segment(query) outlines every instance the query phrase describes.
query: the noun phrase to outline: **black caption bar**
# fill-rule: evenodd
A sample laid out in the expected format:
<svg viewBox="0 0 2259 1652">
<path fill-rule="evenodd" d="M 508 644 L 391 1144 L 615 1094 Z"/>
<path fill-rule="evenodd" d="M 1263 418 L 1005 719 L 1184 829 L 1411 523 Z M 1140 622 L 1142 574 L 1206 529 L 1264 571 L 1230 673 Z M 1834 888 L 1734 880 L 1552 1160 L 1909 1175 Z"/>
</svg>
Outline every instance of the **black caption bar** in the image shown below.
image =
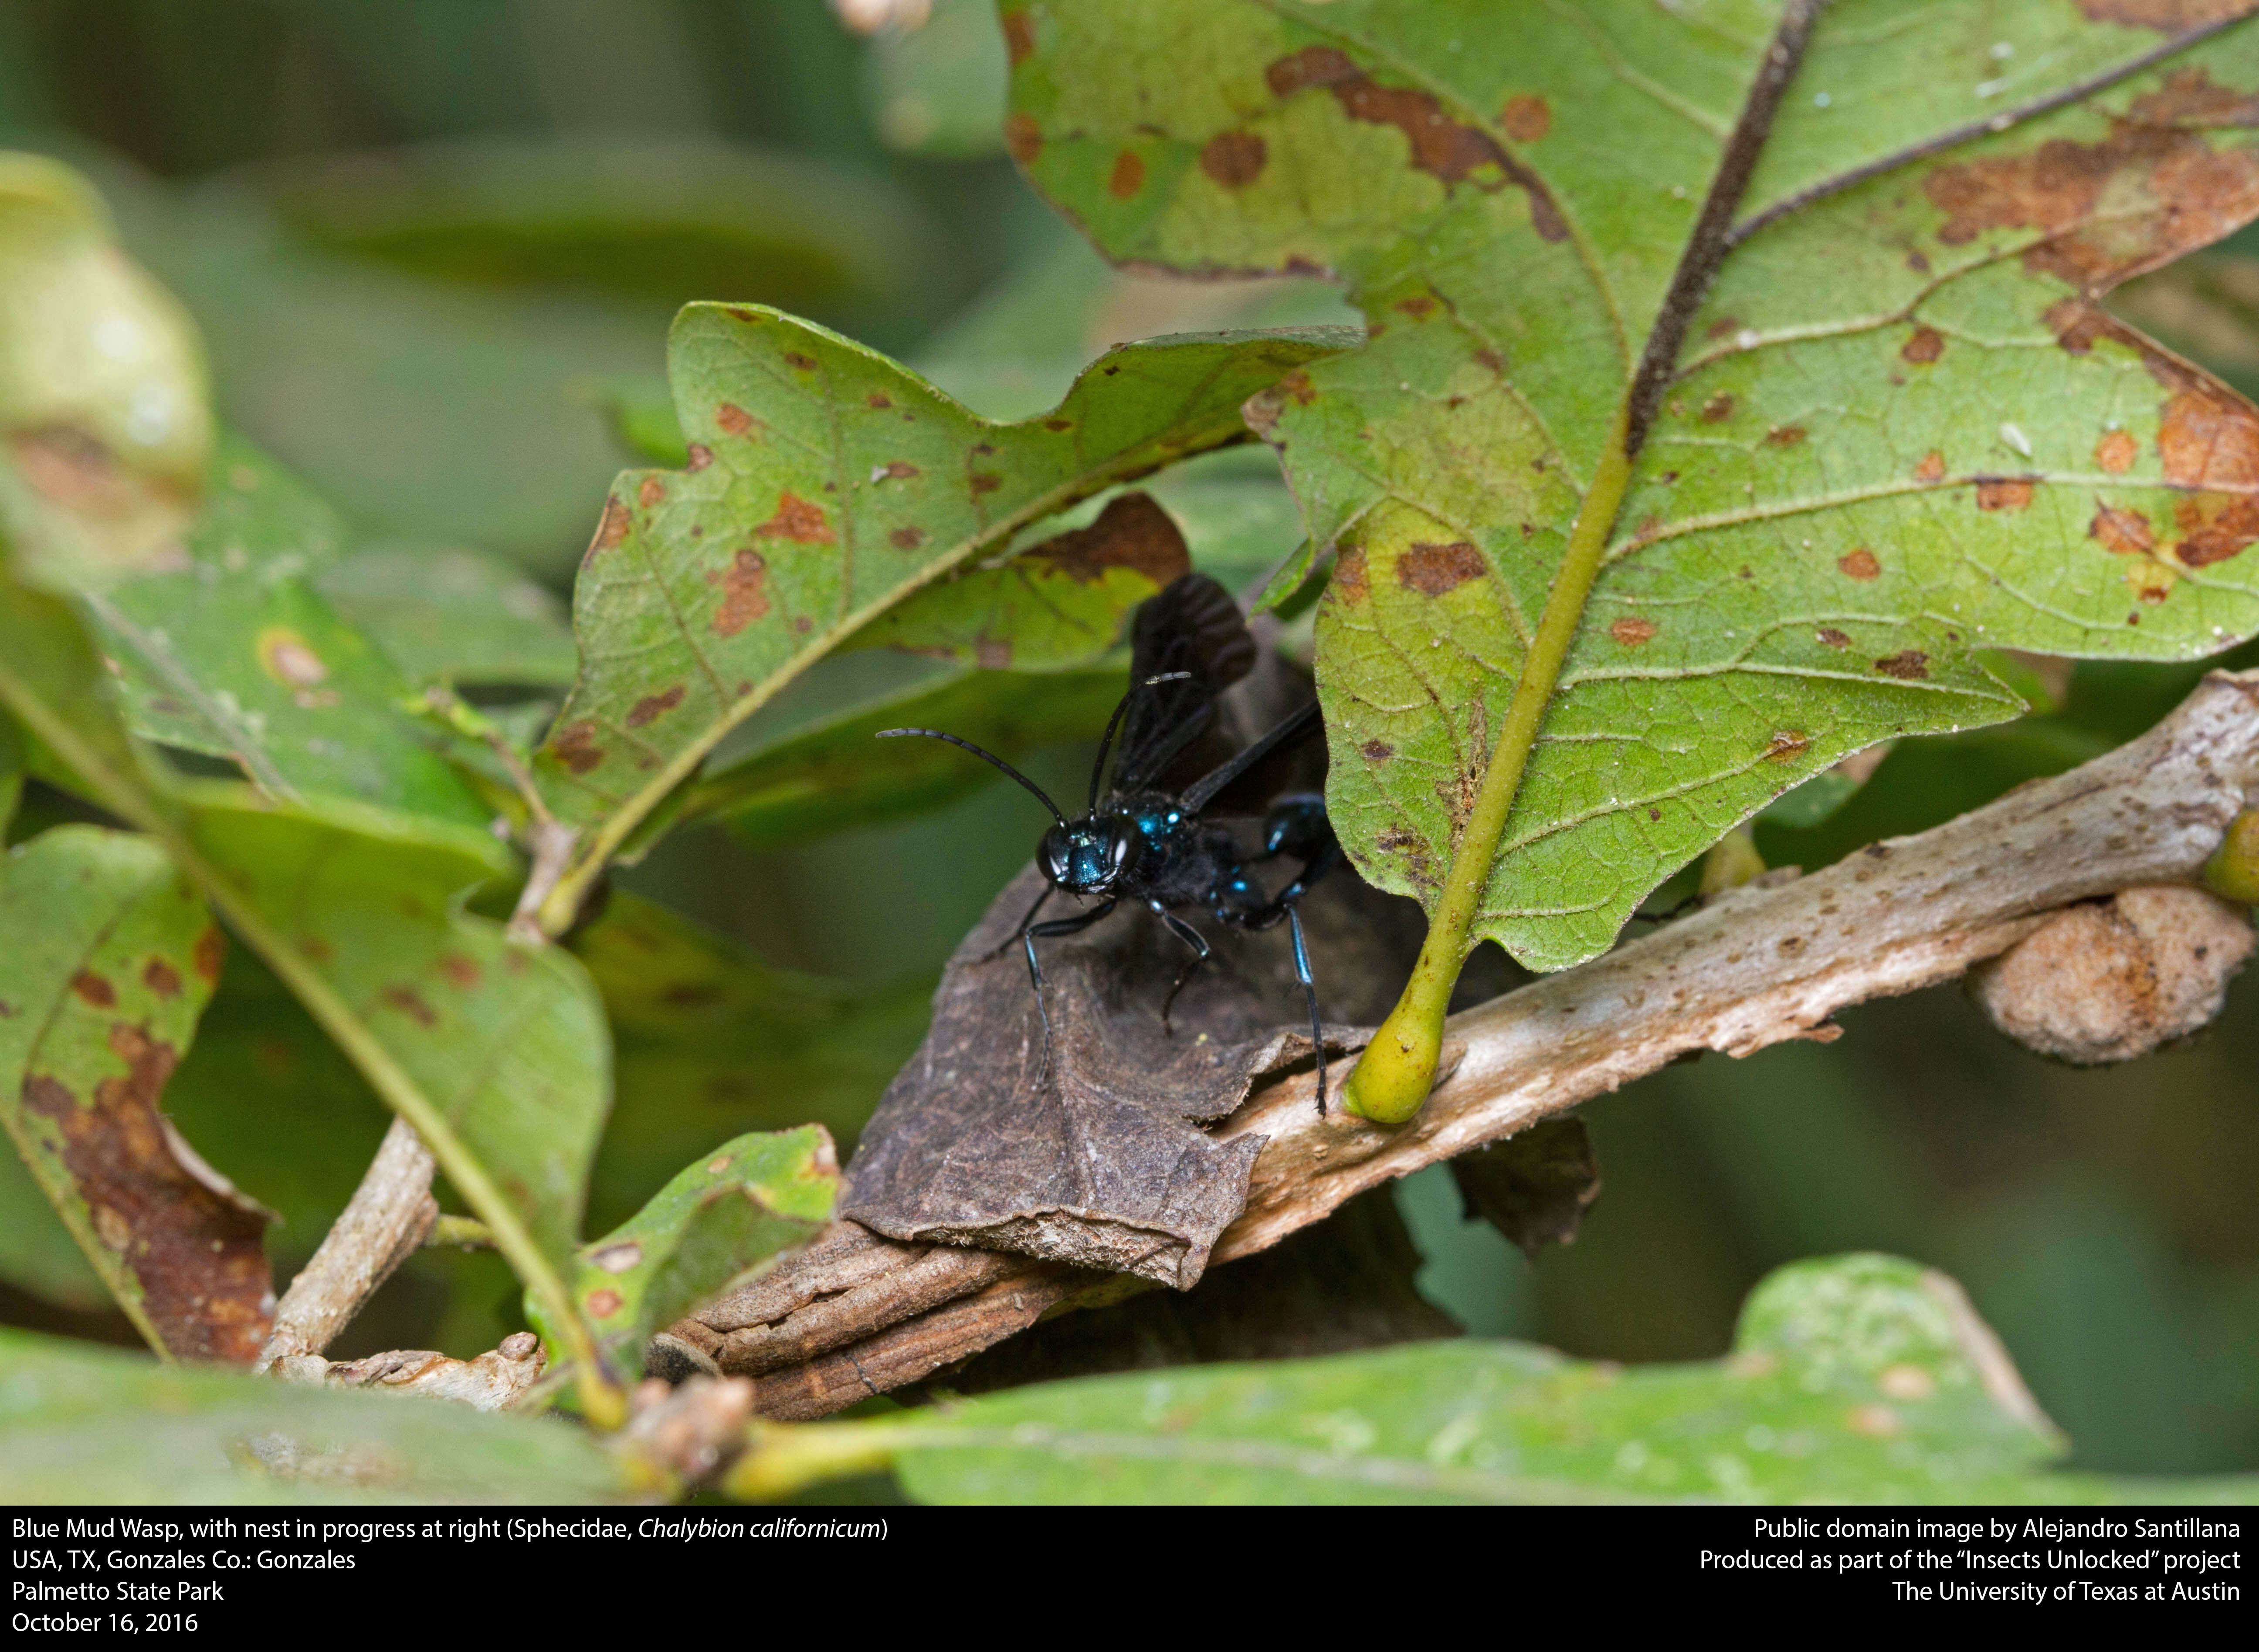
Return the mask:
<svg viewBox="0 0 2259 1652">
<path fill-rule="evenodd" d="M 1012 1557 L 1062 1562 L 1061 1578 L 1081 1576 L 1094 1555 L 1118 1554 L 1133 1573 L 1152 1552 L 1154 1511 L 1136 1508 L 1027 1510 L 880 1507 L 470 1511 L 17 1509 L 9 1513 L 8 1623 L 16 1635 L 246 1636 L 295 1612 L 304 1624 L 404 1623 L 427 1609 L 446 1619 L 445 1592 L 460 1586 L 508 1603 L 514 1629 L 588 1627 L 581 1603 L 595 1587 L 607 1599 L 655 1598 L 759 1574 L 800 1590 L 867 1589 L 881 1564 L 889 1595 L 914 1614 L 917 1574 L 962 1583 Z M 2124 1511 L 1521 1507 L 1362 1512 L 1316 1509 L 1167 1510 L 1170 1550 L 1245 1557 L 1272 1546 L 1297 1564 L 1329 1549 L 1356 1550 L 1354 1534 L 1379 1520 L 1391 1525 L 1393 1564 L 1469 1543 L 1514 1556 L 1512 1575 L 1552 1590 L 1586 1579 L 1619 1599 L 1627 1577 L 1664 1588 L 1676 1603 L 1825 1606 L 1913 1613 L 2117 1605 L 2198 1614 L 2207 1623 L 2243 1610 L 2249 1520 L 2241 1509 Z"/>
</svg>

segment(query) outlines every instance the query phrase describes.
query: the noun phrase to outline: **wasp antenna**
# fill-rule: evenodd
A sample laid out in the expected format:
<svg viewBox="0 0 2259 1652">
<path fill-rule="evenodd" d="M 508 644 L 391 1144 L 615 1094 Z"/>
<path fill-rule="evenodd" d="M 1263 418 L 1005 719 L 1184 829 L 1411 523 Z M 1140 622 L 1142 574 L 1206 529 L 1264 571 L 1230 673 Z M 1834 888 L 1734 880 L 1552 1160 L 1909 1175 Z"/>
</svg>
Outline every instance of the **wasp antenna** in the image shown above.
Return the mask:
<svg viewBox="0 0 2259 1652">
<path fill-rule="evenodd" d="M 1087 813 L 1094 814 L 1097 808 L 1101 783 L 1109 752 L 1127 709 L 1139 689 L 1154 687 L 1165 682 L 1191 680 L 1192 673 L 1180 671 L 1155 675 L 1132 686 L 1117 703 L 1110 717 L 1101 743 L 1091 779 Z"/>
<path fill-rule="evenodd" d="M 971 752 L 998 769 L 1041 801 L 1062 826 L 1068 824 L 1063 813 L 1046 792 L 1004 759 L 969 741 L 940 730 L 921 728 L 901 728 L 879 731 L 874 737 L 922 737 L 940 740 Z"/>
</svg>

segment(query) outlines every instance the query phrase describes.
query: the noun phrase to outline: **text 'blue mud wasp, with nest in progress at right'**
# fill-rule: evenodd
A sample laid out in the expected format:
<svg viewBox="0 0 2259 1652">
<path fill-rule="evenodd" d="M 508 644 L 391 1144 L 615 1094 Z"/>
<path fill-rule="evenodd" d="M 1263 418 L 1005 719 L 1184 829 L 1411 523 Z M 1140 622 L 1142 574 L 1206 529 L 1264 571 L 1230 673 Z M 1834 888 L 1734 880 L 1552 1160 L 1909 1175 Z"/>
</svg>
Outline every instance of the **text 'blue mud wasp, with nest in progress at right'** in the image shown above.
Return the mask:
<svg viewBox="0 0 2259 1652">
<path fill-rule="evenodd" d="M 956 744 L 995 766 L 1040 800 L 1055 817 L 1037 854 L 1048 883 L 1012 936 L 1023 946 L 1045 1033 L 1044 1072 L 1049 1069 L 1051 1026 L 1035 942 L 1087 929 L 1127 901 L 1143 902 L 1192 952 L 1162 1004 L 1163 1024 L 1178 993 L 1210 955 L 1209 943 L 1177 909 L 1201 908 L 1233 928 L 1263 931 L 1285 920 L 1291 927 L 1295 972 L 1306 998 L 1315 1057 L 1321 1114 L 1326 1106 L 1326 1065 L 1320 1013 L 1298 903 L 1312 885 L 1339 863 L 1343 856 L 1320 793 L 1295 792 L 1278 796 L 1266 811 L 1261 854 L 1244 857 L 1233 836 L 1204 813 L 1233 780 L 1321 728 L 1319 706 L 1310 701 L 1222 764 L 1173 793 L 1159 788 L 1162 774 L 1212 723 L 1221 692 L 1250 671 L 1257 645 L 1228 591 L 1207 575 L 1186 574 L 1140 606 L 1133 620 L 1131 685 L 1109 719 L 1092 775 L 1084 815 L 1071 821 L 1044 790 L 994 753 L 942 730 L 910 727 L 883 731 L 878 737 L 924 737 Z M 1275 894 L 1266 896 L 1248 874 L 1249 865 L 1284 855 L 1301 861 L 1301 872 Z M 1099 902 L 1072 916 L 1037 923 L 1036 917 L 1054 891 Z M 1101 797 L 1109 750 L 1115 753 L 1111 785 Z"/>
</svg>

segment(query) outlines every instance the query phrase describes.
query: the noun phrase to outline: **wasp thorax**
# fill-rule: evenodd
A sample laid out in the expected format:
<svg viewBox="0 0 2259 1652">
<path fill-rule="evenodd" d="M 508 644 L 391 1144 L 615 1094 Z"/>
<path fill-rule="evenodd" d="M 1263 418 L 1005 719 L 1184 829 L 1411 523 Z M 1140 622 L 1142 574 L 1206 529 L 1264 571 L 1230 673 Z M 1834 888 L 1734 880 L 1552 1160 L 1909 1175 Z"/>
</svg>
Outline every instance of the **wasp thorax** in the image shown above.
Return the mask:
<svg viewBox="0 0 2259 1652">
<path fill-rule="evenodd" d="M 1114 886 L 1136 861 L 1143 840 L 1131 822 L 1121 816 L 1101 816 L 1056 825 L 1046 833 L 1038 853 L 1043 869 L 1051 882 L 1073 894 L 1100 893 Z"/>
</svg>

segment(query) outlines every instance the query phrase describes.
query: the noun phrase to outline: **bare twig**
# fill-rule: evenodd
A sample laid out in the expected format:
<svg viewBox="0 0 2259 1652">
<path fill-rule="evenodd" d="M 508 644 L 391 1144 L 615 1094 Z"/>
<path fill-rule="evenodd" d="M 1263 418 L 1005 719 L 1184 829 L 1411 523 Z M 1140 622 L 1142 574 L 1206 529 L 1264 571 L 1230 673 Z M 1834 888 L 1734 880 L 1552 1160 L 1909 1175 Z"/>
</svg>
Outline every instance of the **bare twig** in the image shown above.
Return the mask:
<svg viewBox="0 0 2259 1652">
<path fill-rule="evenodd" d="M 424 1242 L 439 1214 L 430 1187 L 436 1165 L 432 1152 L 406 1120 L 396 1117 L 353 1199 L 277 1306 L 275 1321 L 254 1368 L 263 1372 L 281 1363 L 319 1356 L 390 1274 Z"/>
<path fill-rule="evenodd" d="M 1261 1251 L 1366 1189 L 1496 1140 L 1701 1050 L 1743 1057 L 1780 1041 L 1837 1036 L 1828 1018 L 1842 1008 L 1945 981 L 2017 943 L 2062 907 L 2142 885 L 2193 883 L 2234 815 L 2259 797 L 2259 673 L 2211 674 L 2175 714 L 2147 736 L 2068 774 L 2021 787 L 1986 808 L 1918 837 L 1877 844 L 1811 878 L 1749 887 L 1583 967 L 1545 979 L 1451 1020 L 1447 1075 L 1413 1123 L 1393 1130 L 1312 1107 L 1312 1076 L 1293 1074 L 1260 1087 L 1218 1134 L 1265 1136 L 1244 1213 L 1215 1246 L 1216 1262 Z M 844 1222 L 763 1280 L 673 1328 L 727 1371 L 755 1377 L 757 1408 L 770 1417 L 811 1418 L 935 1372 L 1067 1306 L 1092 1306 L 1134 1288 L 1115 1278 L 999 1253 L 894 1244 Z"/>
<path fill-rule="evenodd" d="M 275 1363 L 275 1374 L 290 1382 L 340 1387 L 378 1388 L 450 1400 L 487 1412 L 506 1408 L 532 1388 L 547 1363 L 539 1338 L 531 1332 L 519 1332 L 505 1339 L 496 1349 L 465 1362 L 431 1350 L 396 1350 L 333 1364 L 315 1355 L 285 1356 Z"/>
</svg>

